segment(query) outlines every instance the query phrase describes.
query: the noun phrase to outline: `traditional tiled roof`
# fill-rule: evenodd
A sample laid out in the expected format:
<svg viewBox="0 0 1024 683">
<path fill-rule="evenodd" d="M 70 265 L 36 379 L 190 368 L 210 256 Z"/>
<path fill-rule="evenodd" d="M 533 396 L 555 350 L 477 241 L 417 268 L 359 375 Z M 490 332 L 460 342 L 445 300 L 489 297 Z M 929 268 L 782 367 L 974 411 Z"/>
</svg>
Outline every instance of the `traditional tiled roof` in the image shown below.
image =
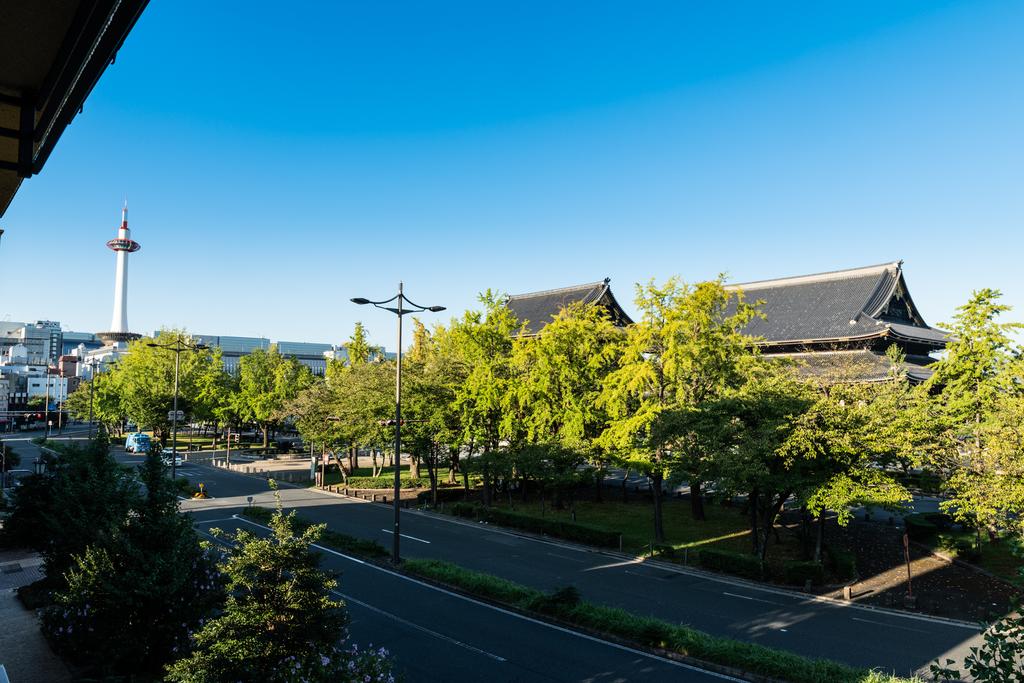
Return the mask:
<svg viewBox="0 0 1024 683">
<path fill-rule="evenodd" d="M 507 299 L 507 305 L 519 321 L 526 323 L 526 334 L 531 335 L 536 334 L 563 309 L 572 303 L 595 304 L 603 306 L 608 309 L 611 319 L 619 326 L 630 325 L 632 321 L 618 303 L 611 291 L 609 277 L 601 281 L 582 285 L 515 295 L 510 295 Z"/>
<path fill-rule="evenodd" d="M 866 349 L 857 350 L 816 351 L 770 354 L 769 358 L 783 358 L 792 361 L 800 375 L 826 383 L 865 382 L 875 382 L 887 380 L 893 377 L 893 364 L 886 355 Z M 900 368 L 910 382 L 919 383 L 930 377 L 933 371 L 929 366 L 933 359 L 920 356 L 907 356 Z"/>
<path fill-rule="evenodd" d="M 761 310 L 766 317 L 754 319 L 747 328 L 747 333 L 763 338 L 763 346 L 830 344 L 889 337 L 917 346 L 938 349 L 945 345 L 946 333 L 928 326 L 911 299 L 902 272 L 902 261 L 867 267 L 732 285 L 728 289 L 741 289 L 748 302 L 762 301 Z"/>
</svg>

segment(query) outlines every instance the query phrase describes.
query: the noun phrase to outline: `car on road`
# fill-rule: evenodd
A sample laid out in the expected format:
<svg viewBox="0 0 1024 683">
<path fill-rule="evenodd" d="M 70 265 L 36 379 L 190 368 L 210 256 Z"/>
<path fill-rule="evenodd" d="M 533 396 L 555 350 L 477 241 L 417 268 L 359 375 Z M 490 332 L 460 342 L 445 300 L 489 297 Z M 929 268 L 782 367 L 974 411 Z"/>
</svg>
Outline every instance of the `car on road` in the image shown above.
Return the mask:
<svg viewBox="0 0 1024 683">
<path fill-rule="evenodd" d="M 148 452 L 151 446 L 151 439 L 149 435 L 140 432 L 136 432 L 128 435 L 125 442 L 125 452 L 136 453 L 144 453 Z"/>
<path fill-rule="evenodd" d="M 161 452 L 161 459 L 164 465 L 170 467 L 172 464 L 176 467 L 181 467 L 185 462 L 180 455 L 176 454 L 171 448 L 164 448 Z"/>
</svg>

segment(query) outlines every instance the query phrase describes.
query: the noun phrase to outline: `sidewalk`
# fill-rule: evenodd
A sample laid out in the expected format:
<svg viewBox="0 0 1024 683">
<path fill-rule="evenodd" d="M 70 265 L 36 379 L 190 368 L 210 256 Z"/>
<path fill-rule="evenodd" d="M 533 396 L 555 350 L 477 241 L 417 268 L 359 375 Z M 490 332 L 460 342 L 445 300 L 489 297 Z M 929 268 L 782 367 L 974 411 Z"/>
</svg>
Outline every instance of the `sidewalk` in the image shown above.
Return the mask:
<svg viewBox="0 0 1024 683">
<path fill-rule="evenodd" d="M 2 551 L 0 555 L 0 635 L 0 662 L 5 668 L 11 683 L 64 683 L 71 680 L 70 674 L 60 659 L 52 652 L 40 631 L 38 619 L 35 613 L 24 608 L 16 594 L 16 588 L 42 578 L 41 558 L 36 554 L 16 551 Z"/>
</svg>

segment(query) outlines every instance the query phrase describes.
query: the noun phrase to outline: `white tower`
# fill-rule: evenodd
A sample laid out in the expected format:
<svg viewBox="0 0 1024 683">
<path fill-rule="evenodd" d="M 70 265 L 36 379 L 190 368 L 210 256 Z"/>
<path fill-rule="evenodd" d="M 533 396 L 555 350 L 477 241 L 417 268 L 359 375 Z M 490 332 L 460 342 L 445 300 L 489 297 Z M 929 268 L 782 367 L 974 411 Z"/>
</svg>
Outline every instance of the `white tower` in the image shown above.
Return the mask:
<svg viewBox="0 0 1024 683">
<path fill-rule="evenodd" d="M 99 335 L 106 343 L 122 342 L 137 338 L 141 335 L 129 333 L 127 321 L 127 254 L 140 250 L 141 245 L 130 238 L 130 233 L 127 221 L 127 202 L 125 202 L 122 212 L 122 221 L 116 238 L 107 242 L 107 247 L 116 252 L 116 266 L 113 313 L 110 331 Z"/>
</svg>

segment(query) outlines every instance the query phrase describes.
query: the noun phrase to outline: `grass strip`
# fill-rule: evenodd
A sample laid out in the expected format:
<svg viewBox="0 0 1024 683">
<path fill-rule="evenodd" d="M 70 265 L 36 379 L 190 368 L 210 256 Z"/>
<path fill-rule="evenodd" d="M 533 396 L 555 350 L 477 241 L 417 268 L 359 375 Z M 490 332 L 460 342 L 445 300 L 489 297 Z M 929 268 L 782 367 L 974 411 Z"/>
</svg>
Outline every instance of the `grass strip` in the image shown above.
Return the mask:
<svg viewBox="0 0 1024 683">
<path fill-rule="evenodd" d="M 694 629 L 653 618 L 635 615 L 620 609 L 597 605 L 580 600 L 578 592 L 570 586 L 549 594 L 487 574 L 468 570 L 445 561 L 409 559 L 403 563 L 403 569 L 412 574 L 448 585 L 478 597 L 499 602 L 524 611 L 542 614 L 585 629 L 611 635 L 642 646 L 665 650 L 707 662 L 794 683 L 917 683 L 921 679 L 897 677 L 873 670 L 860 669 L 823 659 L 811 659 L 792 653 L 770 649 L 759 645 L 713 636 Z"/>
<path fill-rule="evenodd" d="M 328 529 L 325 529 L 318 544 L 343 552 L 375 559 L 389 557 L 389 552 L 377 542 L 361 539 Z M 258 506 L 249 506 L 242 511 L 243 516 L 267 525 L 275 511 L 269 508 Z M 297 515 L 294 520 L 294 528 L 299 534 L 315 524 Z"/>
</svg>

